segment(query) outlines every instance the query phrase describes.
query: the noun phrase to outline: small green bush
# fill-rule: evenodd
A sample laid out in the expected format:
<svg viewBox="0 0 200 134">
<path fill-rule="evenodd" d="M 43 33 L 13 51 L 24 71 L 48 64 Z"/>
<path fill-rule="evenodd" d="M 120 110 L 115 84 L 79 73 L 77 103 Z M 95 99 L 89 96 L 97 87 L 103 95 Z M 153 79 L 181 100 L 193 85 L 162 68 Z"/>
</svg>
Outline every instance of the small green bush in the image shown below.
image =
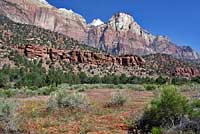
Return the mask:
<svg viewBox="0 0 200 134">
<path fill-rule="evenodd" d="M 43 87 L 39 89 L 37 90 L 39 91 L 37 91 L 39 95 L 49 95 L 53 92 L 58 90 L 58 88 L 54 86 L 50 86 L 46 87 Z"/>
<path fill-rule="evenodd" d="M 145 87 L 143 85 L 135 84 L 132 88 L 133 90 L 140 91 L 145 91 Z"/>
<path fill-rule="evenodd" d="M 17 94 L 17 90 L 15 89 L 0 89 L 0 97 L 7 97 L 5 98 L 9 97 L 7 98 L 15 96 Z"/>
<path fill-rule="evenodd" d="M 155 81 L 156 83 L 162 85 L 167 83 L 168 79 L 162 76 L 159 76 Z"/>
<path fill-rule="evenodd" d="M 157 88 L 157 86 L 153 84 L 146 84 L 148 85 L 144 85 L 145 89 L 148 91 L 156 90 Z"/>
<path fill-rule="evenodd" d="M 58 108 L 62 108 L 77 109 L 86 109 L 88 107 L 88 103 L 86 97 L 79 93 L 70 93 L 64 90 L 60 90 L 58 91 L 57 91 L 51 94 L 50 98 L 48 102 L 48 109 L 53 110 Z"/>
<path fill-rule="evenodd" d="M 106 105 L 108 107 L 110 107 L 115 106 L 113 107 L 118 106 L 122 106 L 126 103 L 127 99 L 127 98 L 122 92 L 118 91 L 117 93 L 113 93 L 111 97 L 111 98 Z"/>
<path fill-rule="evenodd" d="M 19 123 L 19 117 L 18 119 L 16 112 L 17 114 L 16 110 L 17 112 L 17 106 L 16 102 L 10 101 L 4 99 L 0 99 L 0 129 L 3 130 L 4 133 L 7 134 L 13 133 L 17 133 L 19 129 L 18 127 Z"/>
<path fill-rule="evenodd" d="M 162 134 L 162 132 L 161 128 L 155 127 L 153 127 L 152 130 L 152 134 Z"/>
<path fill-rule="evenodd" d="M 200 99 L 196 99 L 192 101 L 190 105 L 190 109 L 189 112 L 190 118 L 199 118 L 200 120 Z"/>
<path fill-rule="evenodd" d="M 179 123 L 182 116 L 183 117 L 188 112 L 189 108 L 188 102 L 186 98 L 179 93 L 174 86 L 165 86 L 162 90 L 160 94 L 156 99 L 151 102 L 151 106 L 144 112 L 144 114 L 138 122 L 138 127 L 143 130 L 149 132 L 154 127 L 171 127 Z"/>
<path fill-rule="evenodd" d="M 176 85 L 182 85 L 190 82 L 189 81 L 189 80 L 185 78 L 177 77 L 176 77 L 171 80 L 171 84 Z"/>
</svg>

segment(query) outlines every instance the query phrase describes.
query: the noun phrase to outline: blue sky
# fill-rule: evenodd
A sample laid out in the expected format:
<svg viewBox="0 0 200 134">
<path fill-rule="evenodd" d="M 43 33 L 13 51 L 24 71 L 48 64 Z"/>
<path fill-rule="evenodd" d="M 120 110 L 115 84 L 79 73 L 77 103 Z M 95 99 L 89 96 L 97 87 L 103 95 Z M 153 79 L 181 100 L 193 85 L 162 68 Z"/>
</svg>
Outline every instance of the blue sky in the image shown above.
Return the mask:
<svg viewBox="0 0 200 134">
<path fill-rule="evenodd" d="M 179 45 L 188 45 L 194 47 L 200 54 L 200 0 L 46 0 L 51 4 L 58 8 L 62 8 L 71 9 L 76 12 L 82 15 L 87 21 L 89 24 L 94 18 L 99 18 L 106 23 L 112 15 L 118 12 L 126 12 L 132 15 L 137 22 L 145 29 L 156 35 L 160 34 L 168 36 L 171 40 Z"/>
</svg>

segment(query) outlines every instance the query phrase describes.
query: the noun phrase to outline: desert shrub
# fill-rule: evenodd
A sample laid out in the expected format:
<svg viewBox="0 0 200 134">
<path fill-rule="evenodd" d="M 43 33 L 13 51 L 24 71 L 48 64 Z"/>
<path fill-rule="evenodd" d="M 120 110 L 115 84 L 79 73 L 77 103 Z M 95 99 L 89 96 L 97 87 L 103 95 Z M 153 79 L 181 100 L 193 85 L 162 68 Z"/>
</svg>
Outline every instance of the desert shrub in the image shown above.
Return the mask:
<svg viewBox="0 0 200 134">
<path fill-rule="evenodd" d="M 49 86 L 47 87 L 43 87 L 39 89 L 37 90 L 39 91 L 37 91 L 39 95 L 49 95 L 53 92 L 57 90 L 58 90 L 58 88 L 54 86 Z"/>
<path fill-rule="evenodd" d="M 152 134 L 162 134 L 162 132 L 161 128 L 155 127 L 153 127 L 152 130 Z"/>
<path fill-rule="evenodd" d="M 128 76 L 127 78 L 126 74 L 121 74 L 121 76 L 119 78 L 121 84 L 127 84 L 128 80 Z"/>
<path fill-rule="evenodd" d="M 2 73 L 0 73 L 0 88 L 3 88 L 7 86 L 9 79 L 8 81 L 9 77 L 8 76 Z"/>
<path fill-rule="evenodd" d="M 17 133 L 19 129 L 19 120 L 16 113 L 18 112 L 16 112 L 17 110 L 17 106 L 16 102 L 6 100 L 2 99 L 0 99 L 0 129 L 6 134 Z"/>
<path fill-rule="evenodd" d="M 117 92 L 112 94 L 110 100 L 107 102 L 106 106 L 109 107 L 122 106 L 126 103 L 127 99 L 127 98 L 122 92 L 118 91 Z"/>
<path fill-rule="evenodd" d="M 162 84 L 166 84 L 168 80 L 168 79 L 162 76 L 159 76 L 155 81 L 155 83 L 162 85 Z"/>
<path fill-rule="evenodd" d="M 189 109 L 187 115 L 186 115 L 183 117 L 181 119 L 179 124 L 175 126 L 174 132 L 175 131 L 176 131 L 180 133 L 187 134 L 198 134 L 200 131 L 200 99 L 193 99 L 193 101 L 192 99 L 190 103 L 189 101 Z"/>
<path fill-rule="evenodd" d="M 9 97 L 7 98 L 15 96 L 17 94 L 18 90 L 16 89 L 0 89 L 0 97 L 4 97 L 6 98 Z"/>
<path fill-rule="evenodd" d="M 86 109 L 88 107 L 88 103 L 86 97 L 79 93 L 70 93 L 64 90 L 59 90 L 57 91 L 52 93 L 48 102 L 48 109 L 53 110 L 58 108 L 62 108 L 77 109 Z"/>
<path fill-rule="evenodd" d="M 192 101 L 190 105 L 190 111 L 189 112 L 190 118 L 199 118 L 200 120 L 200 99 L 196 99 Z"/>
<path fill-rule="evenodd" d="M 193 89 L 192 85 L 187 85 L 189 84 L 185 85 L 181 85 L 177 86 L 178 89 L 183 92 L 186 91 L 192 91 Z"/>
<path fill-rule="evenodd" d="M 145 87 L 143 85 L 135 84 L 134 85 L 132 89 L 138 91 L 145 91 Z"/>
<path fill-rule="evenodd" d="M 191 81 L 196 83 L 200 83 L 200 76 L 199 76 L 192 78 Z"/>
<path fill-rule="evenodd" d="M 85 72 L 81 72 L 78 74 L 79 80 L 80 78 L 80 83 L 88 83 L 89 79 L 88 81 L 88 77 L 86 73 Z"/>
<path fill-rule="evenodd" d="M 38 91 L 36 90 L 25 89 L 21 90 L 21 88 L 18 93 L 19 95 L 32 96 L 39 95 Z"/>
<path fill-rule="evenodd" d="M 139 119 L 137 123 L 139 128 L 145 132 L 152 131 L 150 130 L 154 127 L 171 127 L 179 123 L 182 116 L 183 117 L 188 111 L 188 103 L 187 99 L 180 94 L 176 89 L 174 86 L 164 86 L 158 98 L 154 99 L 151 103 L 150 107 L 146 110 L 141 118 L 142 119 Z"/>
<path fill-rule="evenodd" d="M 148 84 L 144 85 L 144 88 L 148 91 L 156 90 L 157 89 L 157 85 L 151 84 Z"/>
<path fill-rule="evenodd" d="M 180 91 L 184 92 L 188 91 L 191 92 L 199 92 L 200 90 L 200 85 L 199 84 L 191 83 L 189 84 L 178 85 L 176 86 Z M 197 95 L 198 97 L 198 94 Z"/>
<path fill-rule="evenodd" d="M 177 85 L 182 85 L 190 82 L 189 81 L 189 80 L 185 78 L 176 77 L 172 79 L 171 82 L 172 84 Z"/>
<path fill-rule="evenodd" d="M 100 76 L 96 75 L 92 76 L 94 77 L 90 77 L 89 76 L 88 81 L 90 84 L 94 84 L 101 83 L 101 79 Z"/>
</svg>

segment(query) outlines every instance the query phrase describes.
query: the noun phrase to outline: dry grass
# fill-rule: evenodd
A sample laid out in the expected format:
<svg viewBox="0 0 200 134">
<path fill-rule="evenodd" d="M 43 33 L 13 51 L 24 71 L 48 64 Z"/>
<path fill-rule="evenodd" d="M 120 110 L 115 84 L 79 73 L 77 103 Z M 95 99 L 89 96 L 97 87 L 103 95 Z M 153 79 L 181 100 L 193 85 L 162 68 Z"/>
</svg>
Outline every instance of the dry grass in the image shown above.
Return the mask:
<svg viewBox="0 0 200 134">
<path fill-rule="evenodd" d="M 49 97 L 45 96 L 17 99 L 21 103 L 19 113 L 23 116 L 22 120 L 21 131 L 22 134 L 127 134 L 127 124 L 129 120 L 140 115 L 145 107 L 149 104 L 149 102 L 153 99 L 154 95 L 152 91 L 138 91 L 127 89 L 119 90 L 128 97 L 128 99 L 124 106 L 116 107 L 105 107 L 105 105 L 108 101 L 113 93 L 118 91 L 115 89 L 93 89 L 91 90 L 87 90 L 84 92 L 82 92 L 87 98 L 91 107 L 87 111 L 83 110 L 63 109 L 59 109 L 55 111 L 47 111 L 47 102 Z M 188 96 L 192 96 L 194 94 L 190 92 L 183 92 L 184 95 Z"/>
<path fill-rule="evenodd" d="M 144 91 L 122 90 L 128 97 L 128 102 L 124 106 L 115 108 L 108 108 L 104 107 L 105 103 L 109 100 L 112 93 L 117 91 L 114 89 L 95 89 L 89 90 L 83 93 L 88 97 L 91 107 L 88 111 L 67 110 L 67 109 L 58 110 L 53 112 L 50 112 L 46 110 L 47 101 L 47 97 L 42 98 L 40 97 L 38 101 L 36 98 L 30 99 L 21 99 L 21 108 L 20 112 L 23 116 L 23 124 L 21 127 L 22 133 L 27 134 L 127 134 L 127 125 L 126 123 L 129 118 L 133 116 L 137 116 L 139 113 L 153 97 L 153 93 L 148 91 Z"/>
</svg>

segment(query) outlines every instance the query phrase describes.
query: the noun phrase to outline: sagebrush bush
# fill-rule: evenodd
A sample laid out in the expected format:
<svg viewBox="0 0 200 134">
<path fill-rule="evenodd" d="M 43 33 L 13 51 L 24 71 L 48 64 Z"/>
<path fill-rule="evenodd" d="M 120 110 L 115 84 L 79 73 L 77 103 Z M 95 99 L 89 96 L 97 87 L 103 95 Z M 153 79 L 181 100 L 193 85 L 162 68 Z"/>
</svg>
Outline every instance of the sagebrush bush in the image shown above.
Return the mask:
<svg viewBox="0 0 200 134">
<path fill-rule="evenodd" d="M 191 118 L 196 118 L 200 119 L 200 99 L 197 99 L 193 100 L 190 104 L 189 114 Z"/>
<path fill-rule="evenodd" d="M 110 99 L 107 103 L 106 106 L 108 107 L 110 107 L 115 106 L 113 107 L 118 106 L 122 106 L 126 103 L 127 99 L 127 95 L 126 97 L 122 92 L 118 91 L 118 92 L 112 94 Z"/>
<path fill-rule="evenodd" d="M 7 97 L 5 98 L 10 97 L 12 97 L 16 95 L 17 94 L 17 90 L 13 89 L 0 89 L 0 97 Z"/>
<path fill-rule="evenodd" d="M 39 95 L 49 95 L 53 92 L 57 90 L 58 90 L 58 88 L 54 86 L 50 86 L 46 87 L 43 87 L 38 89 L 38 91 L 37 91 Z"/>
<path fill-rule="evenodd" d="M 153 129 L 152 127 L 152 134 L 163 134 L 161 128 L 154 127 Z"/>
<path fill-rule="evenodd" d="M 62 108 L 77 109 L 85 109 L 89 106 L 87 100 L 85 96 L 84 96 L 80 93 L 70 93 L 64 90 L 60 90 L 58 91 L 57 91 L 51 94 L 48 102 L 48 109 L 53 110 L 58 108 Z"/>
<path fill-rule="evenodd" d="M 144 112 L 144 114 L 141 118 L 137 123 L 139 128 L 143 130 L 144 131 L 152 131 L 150 130 L 154 127 L 171 127 L 179 123 L 182 117 L 186 114 L 187 114 L 188 108 L 189 110 L 188 100 L 178 92 L 174 86 L 165 86 L 161 91 L 160 95 L 155 99 L 151 102 L 151 106 Z"/>
<path fill-rule="evenodd" d="M 20 121 L 18 116 L 17 113 L 17 103 L 12 101 L 9 101 L 4 99 L 0 99 L 0 130 L 1 130 L 6 134 L 17 133 L 19 129 L 19 121 Z"/>
<path fill-rule="evenodd" d="M 157 90 L 155 89 L 157 89 L 157 85 L 153 84 L 148 84 L 144 85 L 144 86 L 147 91 Z"/>
<path fill-rule="evenodd" d="M 135 84 L 132 89 L 138 91 L 145 91 L 145 89 L 143 85 Z"/>
</svg>

